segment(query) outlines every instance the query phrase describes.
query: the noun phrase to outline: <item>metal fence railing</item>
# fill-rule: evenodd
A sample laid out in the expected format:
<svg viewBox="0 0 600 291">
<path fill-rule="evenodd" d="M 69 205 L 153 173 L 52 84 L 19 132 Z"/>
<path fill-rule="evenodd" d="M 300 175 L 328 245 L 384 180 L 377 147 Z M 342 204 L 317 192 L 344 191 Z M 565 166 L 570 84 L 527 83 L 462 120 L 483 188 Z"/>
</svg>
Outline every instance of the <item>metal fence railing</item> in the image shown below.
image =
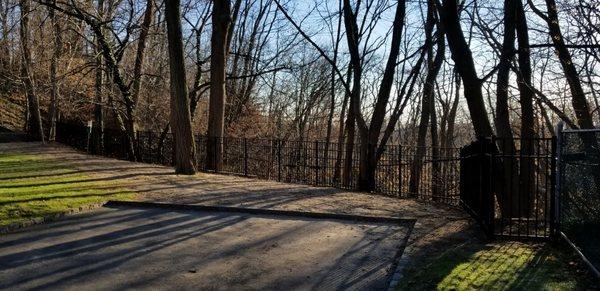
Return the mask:
<svg viewBox="0 0 600 291">
<path fill-rule="evenodd" d="M 600 129 L 590 130 L 563 130 L 560 124 L 557 131 L 559 137 L 558 146 L 558 186 L 557 217 L 559 224 L 559 234 L 577 251 L 600 279 L 600 151 Z"/>
<path fill-rule="evenodd" d="M 489 236 L 496 236 L 512 238 L 544 239 L 550 237 L 554 228 L 553 217 L 553 206 L 555 167 L 554 159 L 555 153 L 555 138 L 504 138 L 492 137 L 490 138 L 481 138 L 461 150 L 461 201 L 474 218 L 479 221 Z"/>
<path fill-rule="evenodd" d="M 600 265 L 600 130 L 563 130 L 560 125 L 554 138 L 482 138 L 462 148 L 438 148 L 397 145 L 386 146 L 377 165 L 375 179 L 375 192 L 395 197 L 420 199 L 426 201 L 437 201 L 455 205 L 461 204 L 482 224 L 489 235 L 521 239 L 563 237 L 597 273 Z M 340 188 L 353 190 L 358 188 L 360 144 L 354 144 L 352 152 L 346 153 L 346 146 L 322 141 L 300 141 L 254 138 L 225 138 L 216 140 L 196 135 L 197 163 L 198 169 L 205 172 L 209 145 L 219 142 L 223 145 L 223 165 L 219 172 L 277 181 Z M 93 130 L 86 126 L 60 123 L 57 127 L 57 140 L 73 147 L 110 157 L 166 165 L 173 164 L 173 140 L 170 133 L 137 132 L 134 139 L 135 157 L 131 156 L 126 136 L 120 131 L 104 130 L 102 152 L 98 152 Z M 348 157 L 352 162 L 350 166 L 345 166 Z"/>
<path fill-rule="evenodd" d="M 208 138 L 202 135 L 196 135 L 197 166 L 200 171 L 207 171 L 207 147 L 217 142 L 223 143 L 222 166 L 218 173 L 241 175 L 261 179 L 318 186 L 323 186 L 354 190 L 358 188 L 360 144 L 355 144 L 350 155 L 352 162 L 350 167 L 346 167 L 346 145 L 339 147 L 337 143 L 321 141 L 302 141 L 256 138 L 240 138 L 228 137 L 218 140 Z M 459 174 L 460 160 L 458 148 L 438 148 L 424 147 L 419 150 L 416 146 L 398 145 L 387 145 L 383 152 L 375 173 L 375 192 L 390 196 L 440 202 L 452 205 L 459 205 Z M 57 127 L 57 141 L 93 153 L 120 159 L 135 160 L 141 162 L 166 165 L 173 165 L 173 142 L 172 135 L 168 133 L 137 132 L 134 141 L 135 157 L 131 157 L 128 151 L 127 139 L 120 130 L 104 130 L 102 152 L 95 150 L 93 129 L 82 125 L 60 123 Z"/>
</svg>

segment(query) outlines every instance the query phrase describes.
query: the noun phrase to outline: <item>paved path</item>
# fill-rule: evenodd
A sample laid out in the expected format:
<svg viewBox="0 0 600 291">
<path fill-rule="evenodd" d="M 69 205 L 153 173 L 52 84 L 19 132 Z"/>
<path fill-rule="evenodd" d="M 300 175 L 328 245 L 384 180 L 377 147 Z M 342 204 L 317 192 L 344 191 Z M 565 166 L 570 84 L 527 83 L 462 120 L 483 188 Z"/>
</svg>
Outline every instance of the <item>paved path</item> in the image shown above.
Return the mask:
<svg viewBox="0 0 600 291">
<path fill-rule="evenodd" d="M 205 290 L 215 289 L 240 290 L 266 289 L 289 290 L 306 289 L 329 290 L 380 290 L 386 288 L 393 259 L 411 227 L 389 224 L 363 223 L 334 220 L 191 211 L 173 211 L 153 209 L 103 208 L 93 213 L 76 215 L 67 219 L 26 229 L 20 232 L 0 237 L 0 289 L 44 289 L 115 290 L 127 288 Z"/>
</svg>

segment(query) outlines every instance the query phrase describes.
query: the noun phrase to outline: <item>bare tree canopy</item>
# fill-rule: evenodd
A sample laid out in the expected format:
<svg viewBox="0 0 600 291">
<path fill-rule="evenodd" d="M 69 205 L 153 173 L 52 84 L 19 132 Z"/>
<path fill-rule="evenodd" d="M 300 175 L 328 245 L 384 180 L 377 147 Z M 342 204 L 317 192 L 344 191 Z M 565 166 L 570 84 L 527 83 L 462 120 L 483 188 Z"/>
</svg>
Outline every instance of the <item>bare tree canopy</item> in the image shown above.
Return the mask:
<svg viewBox="0 0 600 291">
<path fill-rule="evenodd" d="M 181 1 L 179 15 L 170 14 L 171 3 L 158 0 L 107 0 L 83 1 L 61 0 L 5 0 L 0 4 L 0 88 L 4 100 L 24 109 L 27 130 L 38 139 L 55 139 L 57 122 L 91 123 L 90 148 L 100 154 L 105 143 L 104 132 L 114 130 L 124 133 L 130 160 L 140 159 L 136 134 L 141 131 L 155 132 L 163 150 L 169 135 L 185 133 L 184 146 L 176 142 L 177 149 L 191 151 L 190 135 L 208 135 L 202 146 L 211 151 L 204 163 L 217 171 L 221 166 L 226 137 L 265 138 L 287 141 L 324 141 L 326 152 L 335 149 L 335 179 L 347 183 L 354 174 L 363 190 L 373 191 L 375 170 L 390 143 L 439 148 L 432 156 L 444 154 L 441 148 L 464 145 L 477 136 L 531 138 L 552 135 L 552 125 L 561 119 L 573 128 L 592 128 L 600 122 L 599 80 L 599 4 L 594 0 L 418 1 L 394 0 L 331 1 L 247 0 Z M 509 141 L 498 148 L 504 153 L 532 152 L 528 146 Z M 413 187 L 420 179 L 420 158 L 411 165 Z M 181 44 L 176 46 L 171 25 L 179 21 Z M 524 163 L 518 171 L 528 176 L 533 166 Z M 182 171 L 191 173 L 192 165 L 187 164 Z M 360 172 L 351 173 L 354 164 Z M 15 122 L 0 120 L 7 126 Z M 520 185 L 522 191 L 527 191 L 527 185 Z"/>
</svg>

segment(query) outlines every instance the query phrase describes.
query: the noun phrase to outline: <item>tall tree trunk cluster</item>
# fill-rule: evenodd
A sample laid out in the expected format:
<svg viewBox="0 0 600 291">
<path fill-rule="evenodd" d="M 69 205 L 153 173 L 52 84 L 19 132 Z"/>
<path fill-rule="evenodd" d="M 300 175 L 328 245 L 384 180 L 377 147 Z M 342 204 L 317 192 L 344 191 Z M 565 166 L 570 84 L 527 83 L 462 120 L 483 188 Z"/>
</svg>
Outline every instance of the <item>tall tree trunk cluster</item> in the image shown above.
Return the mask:
<svg viewBox="0 0 600 291">
<path fill-rule="evenodd" d="M 410 194 L 415 194 L 419 192 L 419 186 L 423 164 L 423 160 L 426 153 L 426 138 L 428 129 L 430 129 L 431 139 L 431 154 L 433 162 L 432 176 L 435 177 L 439 176 L 439 168 L 435 161 L 439 155 L 439 149 L 437 127 L 437 121 L 435 109 L 435 83 L 440 69 L 445 58 L 445 46 L 444 31 L 438 20 L 437 13 L 436 4 L 434 0 L 429 0 L 428 3 L 426 27 L 426 42 L 431 42 L 433 38 L 433 28 L 437 25 L 436 45 L 437 49 L 435 57 L 433 51 L 433 46 L 426 43 L 427 59 L 427 73 L 424 85 L 417 140 L 417 146 L 415 156 L 412 167 L 409 188 Z M 434 187 L 433 195 L 435 199 L 440 195 L 437 193 L 436 181 L 432 181 Z"/>
</svg>

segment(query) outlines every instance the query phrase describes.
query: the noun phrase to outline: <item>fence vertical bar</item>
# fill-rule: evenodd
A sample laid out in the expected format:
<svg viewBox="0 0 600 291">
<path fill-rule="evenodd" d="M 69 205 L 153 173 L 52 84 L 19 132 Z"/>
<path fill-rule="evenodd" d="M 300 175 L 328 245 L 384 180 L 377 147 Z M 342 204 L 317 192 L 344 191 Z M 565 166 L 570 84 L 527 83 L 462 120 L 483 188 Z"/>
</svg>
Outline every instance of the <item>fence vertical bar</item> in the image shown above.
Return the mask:
<svg viewBox="0 0 600 291">
<path fill-rule="evenodd" d="M 562 168 L 562 157 L 563 135 L 564 122 L 562 121 L 557 124 L 555 136 L 553 137 L 552 154 L 552 172 L 554 175 L 552 183 L 550 213 L 551 214 L 550 221 L 550 235 L 555 239 L 559 238 L 560 226 L 560 203 L 561 179 L 563 171 Z"/>
<path fill-rule="evenodd" d="M 247 176 L 248 176 L 248 152 L 247 143 L 247 139 L 248 138 L 244 137 L 243 142 L 244 160 L 244 175 Z"/>
<path fill-rule="evenodd" d="M 493 238 L 495 234 L 495 205 L 494 176 L 495 178 L 494 172 L 496 145 L 496 137 L 492 134 L 491 140 L 489 152 L 490 152 L 490 170 L 488 187 L 487 192 L 488 199 L 489 215 L 489 220 L 490 236 Z"/>
<path fill-rule="evenodd" d="M 93 127 L 93 123 L 94 122 L 90 121 L 87 123 L 86 134 L 86 144 L 85 149 L 87 153 L 91 153 L 90 142 L 91 144 L 92 133 Z"/>
<path fill-rule="evenodd" d="M 402 145 L 399 145 L 398 148 L 398 197 L 402 197 L 402 182 L 403 178 L 402 167 Z"/>
<path fill-rule="evenodd" d="M 315 162 L 315 181 L 316 185 L 320 185 L 319 182 L 319 141 L 317 140 L 315 140 Z"/>
<path fill-rule="evenodd" d="M 279 139 L 276 144 L 277 144 L 277 155 L 278 173 L 278 181 L 281 182 L 282 178 L 281 165 L 282 161 L 281 156 L 282 140 L 280 139 Z"/>
<path fill-rule="evenodd" d="M 146 150 L 147 152 L 150 156 L 149 161 L 150 159 L 150 163 L 153 163 L 152 150 L 152 148 L 153 136 L 151 131 L 148 132 L 147 150 Z M 145 162 L 147 161 L 142 161 Z"/>
</svg>

